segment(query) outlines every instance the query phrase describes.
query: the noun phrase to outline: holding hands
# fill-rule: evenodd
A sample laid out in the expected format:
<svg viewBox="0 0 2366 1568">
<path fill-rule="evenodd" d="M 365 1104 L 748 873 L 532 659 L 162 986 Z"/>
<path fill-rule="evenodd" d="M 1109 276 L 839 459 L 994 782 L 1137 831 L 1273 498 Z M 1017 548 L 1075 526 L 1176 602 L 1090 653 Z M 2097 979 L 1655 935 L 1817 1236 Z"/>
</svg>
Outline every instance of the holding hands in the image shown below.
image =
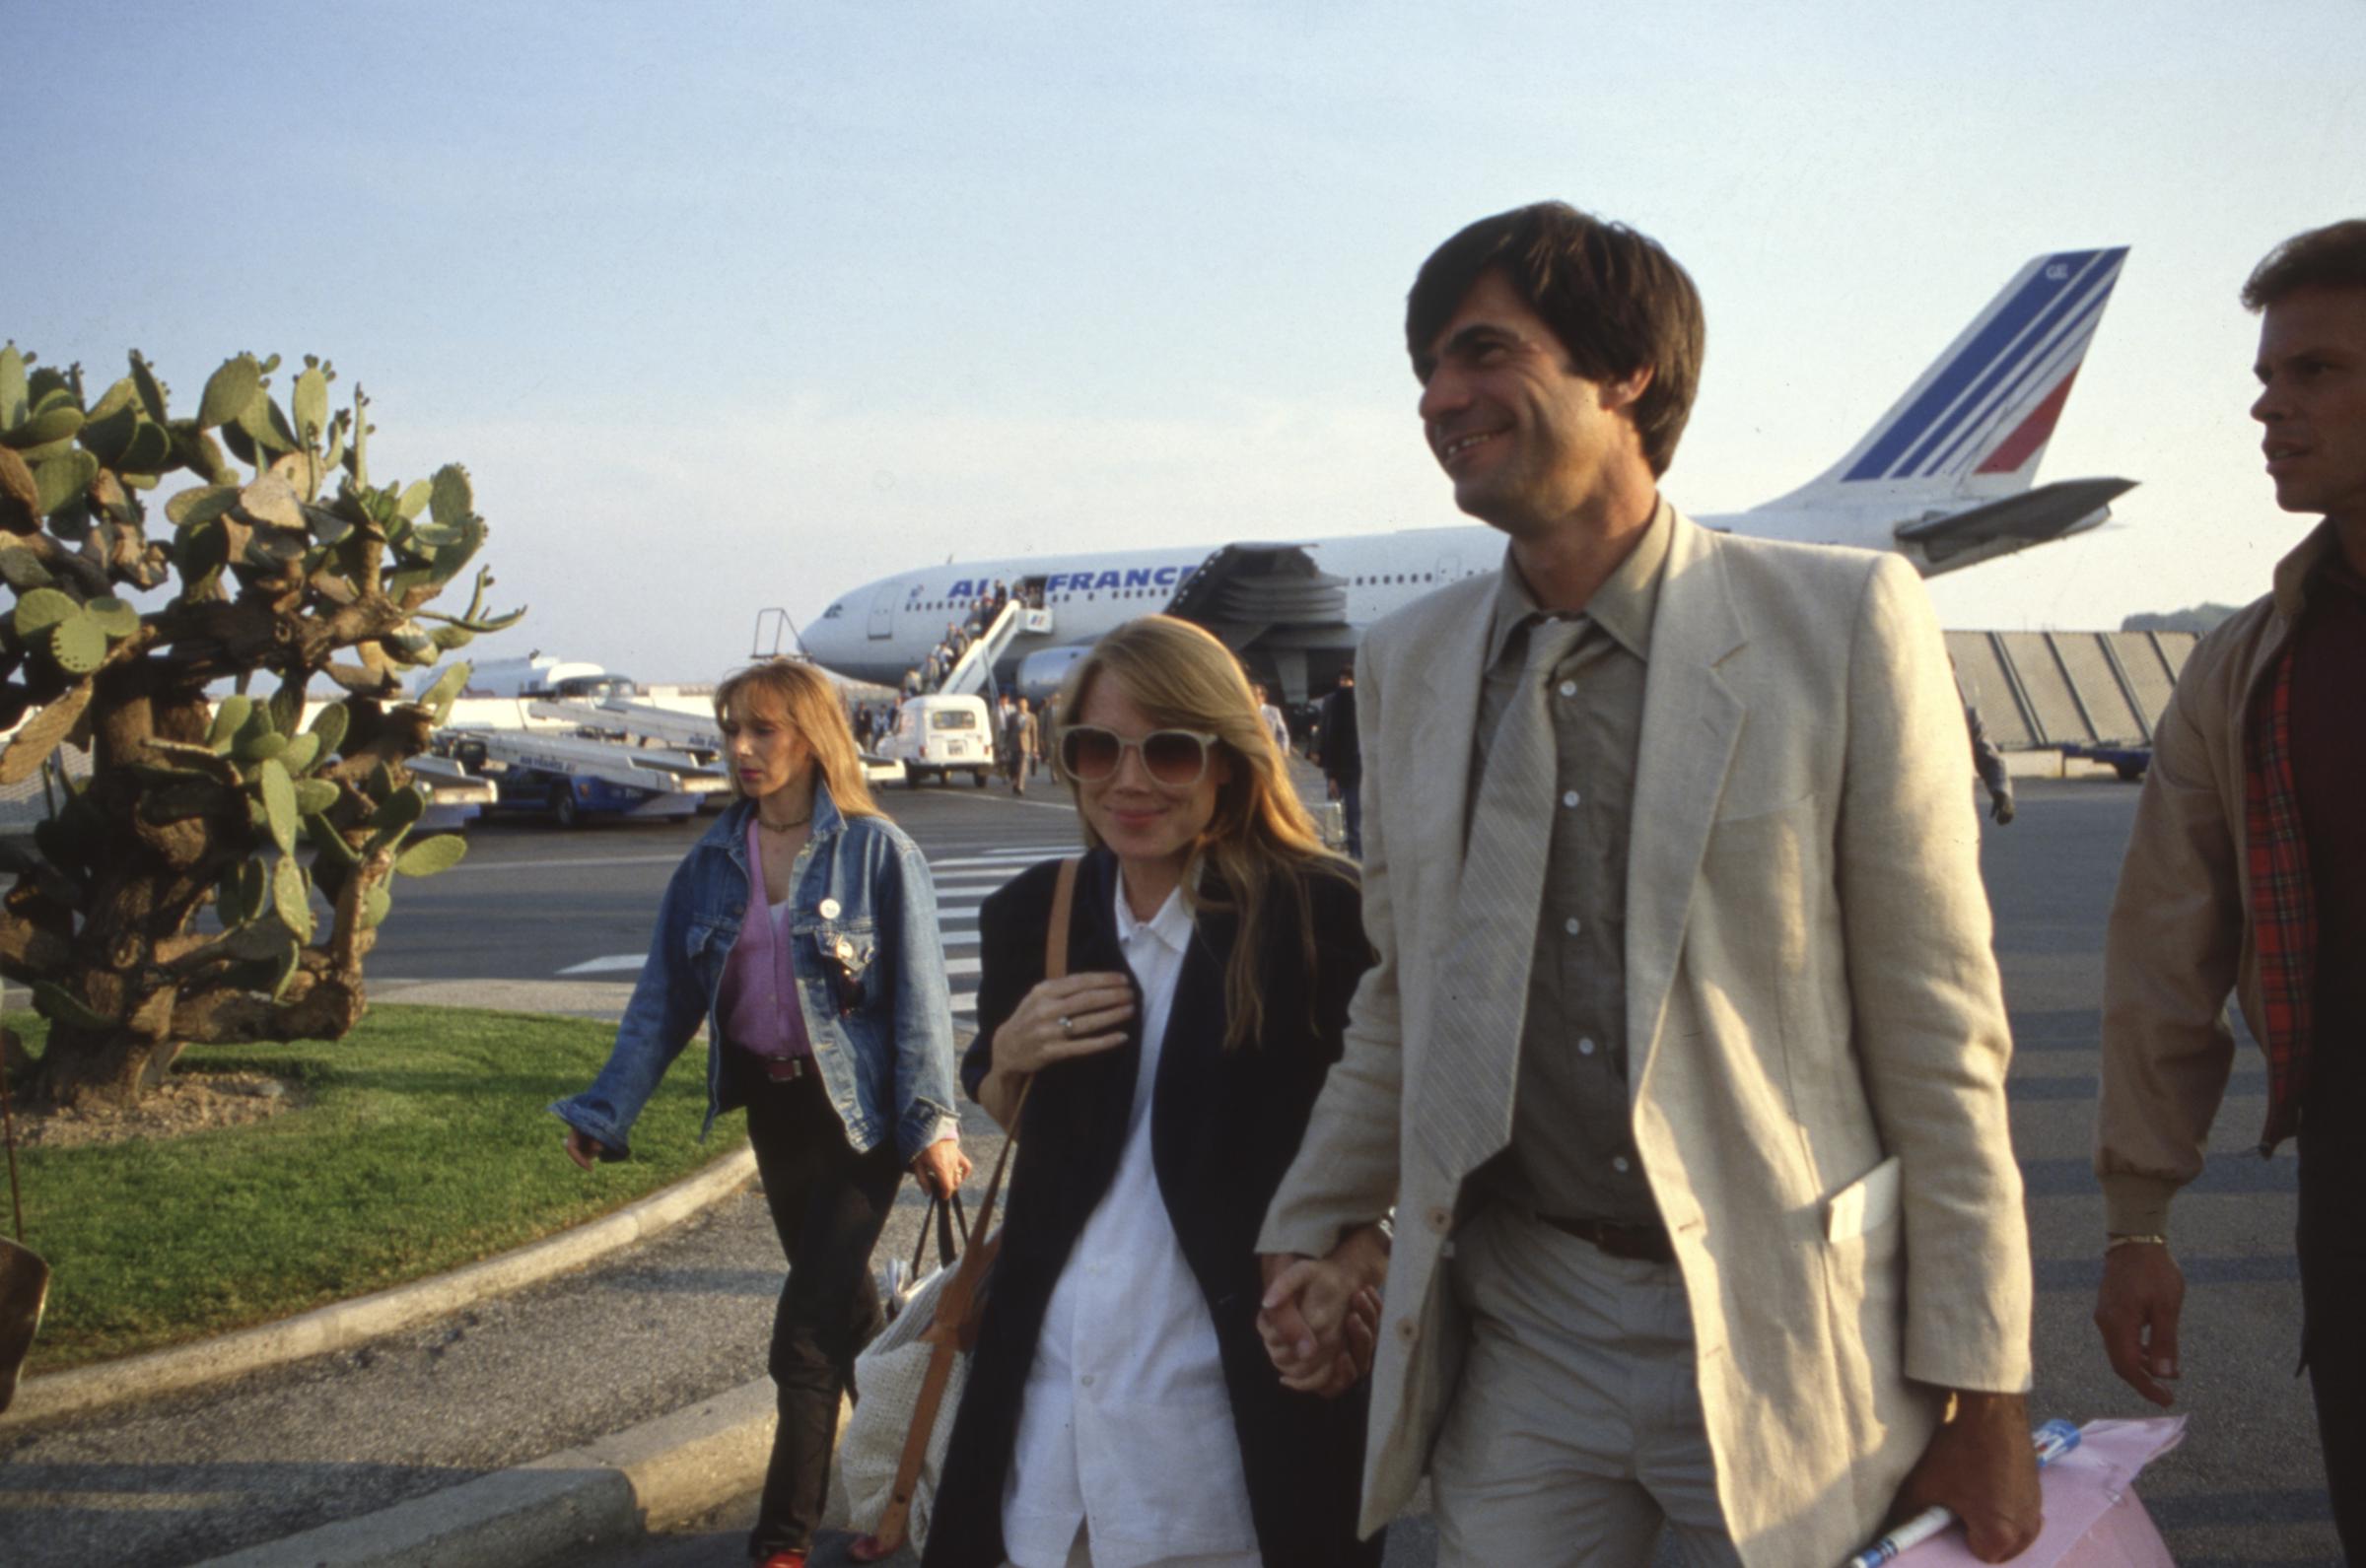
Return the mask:
<svg viewBox="0 0 2366 1568">
<path fill-rule="evenodd" d="M 1323 1260 L 1296 1255 L 1267 1255 L 1261 1260 L 1267 1286 L 1257 1324 L 1268 1352 L 1286 1388 L 1329 1398 L 1347 1391 L 1369 1372 L 1376 1345 L 1389 1244 L 1385 1231 L 1375 1224 L 1349 1233 Z"/>
</svg>

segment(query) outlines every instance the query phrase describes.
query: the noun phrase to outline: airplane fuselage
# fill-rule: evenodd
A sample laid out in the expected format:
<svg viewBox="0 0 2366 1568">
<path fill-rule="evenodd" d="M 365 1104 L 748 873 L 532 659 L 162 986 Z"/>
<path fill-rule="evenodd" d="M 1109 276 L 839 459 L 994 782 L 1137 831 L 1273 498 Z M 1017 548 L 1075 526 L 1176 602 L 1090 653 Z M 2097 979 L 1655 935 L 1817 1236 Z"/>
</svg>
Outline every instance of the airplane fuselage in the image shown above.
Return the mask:
<svg viewBox="0 0 2366 1568">
<path fill-rule="evenodd" d="M 827 668 L 858 679 L 895 687 L 998 584 L 1039 592 L 1052 624 L 1048 633 L 1020 634 L 999 664 L 1005 678 L 1030 654 L 1050 648 L 1087 644 L 1128 619 L 1162 612 L 1218 546 L 957 561 L 884 578 L 843 594 L 800 638 L 806 653 Z M 1282 541 L 1283 546 L 1301 550 L 1319 572 L 1341 584 L 1344 612 L 1338 624 L 1270 629 L 1258 641 L 1270 648 L 1278 639 L 1311 652 L 1352 653 L 1365 628 L 1411 600 L 1460 579 L 1498 571 L 1504 547 L 1503 534 L 1476 523 L 1369 534 Z M 1794 542 L 1865 545 L 1874 526 L 1886 533 L 1914 516 L 1852 517 L 1839 508 L 1772 508 L 1697 518 L 1704 526 Z M 1912 546 L 1892 544 L 1926 576 L 1958 569 L 2023 547 L 2020 541 L 1996 539 L 1935 562 Z"/>
</svg>

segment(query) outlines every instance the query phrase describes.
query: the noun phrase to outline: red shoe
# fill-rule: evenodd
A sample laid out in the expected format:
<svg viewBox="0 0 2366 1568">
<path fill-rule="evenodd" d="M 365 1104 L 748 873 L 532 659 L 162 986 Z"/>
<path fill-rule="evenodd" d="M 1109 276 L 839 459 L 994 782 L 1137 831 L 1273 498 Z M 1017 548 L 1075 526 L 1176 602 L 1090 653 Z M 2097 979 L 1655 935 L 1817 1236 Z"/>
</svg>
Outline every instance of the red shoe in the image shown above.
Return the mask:
<svg viewBox="0 0 2366 1568">
<path fill-rule="evenodd" d="M 753 1568 L 807 1568 L 807 1551 L 802 1548 L 777 1550 L 756 1564 Z"/>
</svg>

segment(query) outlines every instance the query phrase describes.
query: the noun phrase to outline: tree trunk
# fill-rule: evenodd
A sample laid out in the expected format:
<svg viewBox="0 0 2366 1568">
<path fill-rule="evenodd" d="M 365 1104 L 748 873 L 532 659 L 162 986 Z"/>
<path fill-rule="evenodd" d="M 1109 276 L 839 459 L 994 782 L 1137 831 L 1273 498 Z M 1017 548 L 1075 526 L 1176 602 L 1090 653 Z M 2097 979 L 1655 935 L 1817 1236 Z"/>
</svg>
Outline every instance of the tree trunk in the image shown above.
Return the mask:
<svg viewBox="0 0 2366 1568">
<path fill-rule="evenodd" d="M 138 1100 L 152 1060 L 164 1048 L 160 1042 L 123 1030 L 91 1031 L 60 1023 L 51 1023 L 47 1048 L 20 1087 L 28 1104 L 54 1108 L 129 1106 Z"/>
</svg>

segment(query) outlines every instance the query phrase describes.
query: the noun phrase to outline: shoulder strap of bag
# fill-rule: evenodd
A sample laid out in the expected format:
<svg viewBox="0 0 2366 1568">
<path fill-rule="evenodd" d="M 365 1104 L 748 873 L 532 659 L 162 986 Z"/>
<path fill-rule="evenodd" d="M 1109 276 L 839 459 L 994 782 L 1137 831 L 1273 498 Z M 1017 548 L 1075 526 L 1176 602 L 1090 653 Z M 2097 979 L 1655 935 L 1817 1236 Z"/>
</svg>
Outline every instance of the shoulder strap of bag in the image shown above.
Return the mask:
<svg viewBox="0 0 2366 1568">
<path fill-rule="evenodd" d="M 1011 1125 L 994 1169 L 978 1218 L 970 1228 L 957 1267 L 939 1297 L 933 1323 L 921 1337 L 932 1345 L 931 1359 L 915 1405 L 891 1493 L 872 1538 L 892 1552 L 905 1543 L 910 1509 L 956 1356 L 972 1348 L 983 1305 L 982 1277 L 999 1250 L 1001 1235 L 990 1230 L 1032 1078 L 1020 1083 Z M 1081 856 L 1061 862 L 1046 936 L 1045 979 L 1064 978 L 1068 972 L 1069 931 Z"/>
</svg>

